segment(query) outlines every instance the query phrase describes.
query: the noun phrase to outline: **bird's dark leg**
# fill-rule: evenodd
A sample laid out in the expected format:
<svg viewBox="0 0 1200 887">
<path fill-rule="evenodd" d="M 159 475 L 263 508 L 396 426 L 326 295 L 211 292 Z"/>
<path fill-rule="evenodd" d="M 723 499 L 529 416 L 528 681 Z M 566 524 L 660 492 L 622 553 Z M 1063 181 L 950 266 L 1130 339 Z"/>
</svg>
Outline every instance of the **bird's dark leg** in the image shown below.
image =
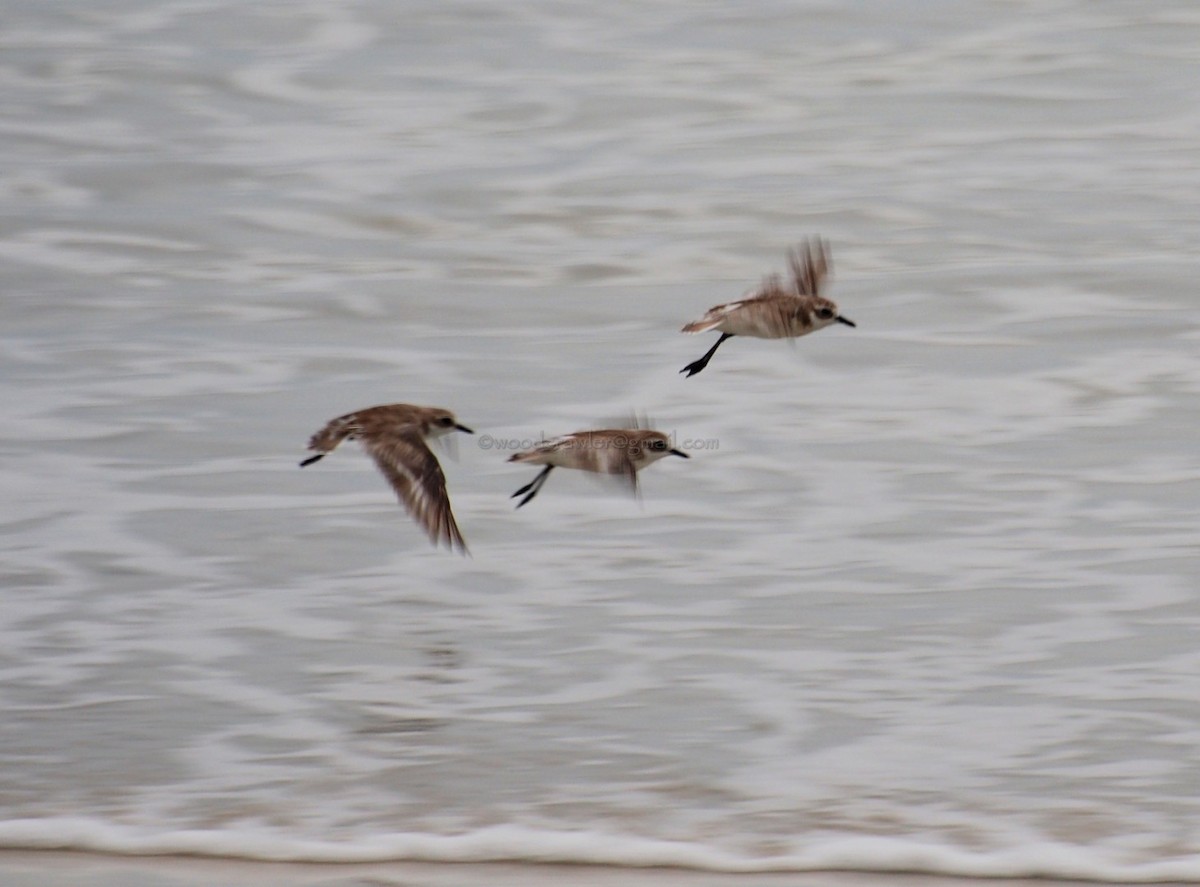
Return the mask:
<svg viewBox="0 0 1200 887">
<path fill-rule="evenodd" d="M 705 368 L 719 347 L 726 339 L 731 338 L 734 334 L 727 333 L 723 333 L 715 344 L 701 358 L 686 366 L 680 372 L 686 372 L 688 377 L 697 374 Z"/>
<path fill-rule="evenodd" d="M 528 484 L 515 491 L 510 498 L 514 498 L 523 494 L 528 493 L 515 507 L 519 508 L 526 504 L 535 497 L 540 490 L 549 474 L 554 466 L 550 465 L 546 465 L 540 473 Z"/>
<path fill-rule="evenodd" d="M 314 463 L 323 458 L 327 454 L 319 453 L 304 460 L 299 463 L 299 467 L 304 467 Z"/>
<path fill-rule="evenodd" d="M 552 466 L 545 466 L 541 472 L 534 478 L 534 480 L 515 491 L 509 498 L 514 498 L 523 494 L 532 488 Z"/>
</svg>

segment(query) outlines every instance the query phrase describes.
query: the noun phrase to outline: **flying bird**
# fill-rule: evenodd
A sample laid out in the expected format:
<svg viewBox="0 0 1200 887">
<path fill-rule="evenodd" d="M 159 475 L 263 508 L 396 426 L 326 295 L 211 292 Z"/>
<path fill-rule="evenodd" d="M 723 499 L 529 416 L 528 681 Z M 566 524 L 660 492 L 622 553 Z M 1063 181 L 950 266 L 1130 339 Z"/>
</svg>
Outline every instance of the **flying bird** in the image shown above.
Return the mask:
<svg viewBox="0 0 1200 887">
<path fill-rule="evenodd" d="M 467 554 L 467 547 L 453 516 L 442 468 L 425 441 L 456 431 L 475 433 L 458 422 L 453 413 L 445 409 L 404 404 L 391 404 L 370 407 L 333 419 L 311 437 L 307 448 L 317 453 L 300 462 L 300 467 L 311 465 L 330 453 L 344 440 L 358 440 L 392 487 L 409 513 L 424 529 L 435 546 L 446 545 Z"/>
<path fill-rule="evenodd" d="M 636 496 L 638 489 L 637 471 L 668 455 L 690 458 L 682 451 L 672 447 L 667 435 L 659 431 L 637 428 L 582 431 L 558 437 L 511 456 L 508 461 L 545 466 L 534 480 L 514 492 L 510 498 L 524 496 L 516 507 L 521 508 L 536 496 L 554 467 L 578 469 L 596 473 L 623 477 Z"/>
<path fill-rule="evenodd" d="M 819 240 L 805 242 L 788 254 L 793 279 L 787 285 L 778 274 L 770 276 L 740 300 L 715 306 L 700 319 L 684 326 L 681 332 L 692 333 L 718 331 L 722 334 L 709 351 L 680 371 L 689 377 L 698 373 L 706 367 L 721 344 L 735 335 L 769 339 L 795 338 L 837 323 L 855 328 L 855 323 L 840 314 L 836 304 L 821 294 L 822 287 L 830 272 L 831 266 L 827 242 Z"/>
</svg>

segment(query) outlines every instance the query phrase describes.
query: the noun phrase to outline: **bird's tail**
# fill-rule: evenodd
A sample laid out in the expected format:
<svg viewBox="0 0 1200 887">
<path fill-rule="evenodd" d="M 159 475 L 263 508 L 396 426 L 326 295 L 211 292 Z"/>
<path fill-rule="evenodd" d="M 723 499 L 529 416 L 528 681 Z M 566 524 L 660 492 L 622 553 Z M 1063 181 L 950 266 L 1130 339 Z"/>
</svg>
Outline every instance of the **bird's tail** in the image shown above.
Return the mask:
<svg viewBox="0 0 1200 887">
<path fill-rule="evenodd" d="M 682 327 L 681 332 L 686 333 L 698 333 L 710 331 L 717 325 L 718 321 L 706 320 L 702 320 L 691 322 Z"/>
<path fill-rule="evenodd" d="M 311 437 L 308 443 L 308 449 L 315 451 L 316 455 L 309 457 L 300 463 L 301 468 L 314 463 L 333 450 L 344 440 L 353 434 L 356 427 L 353 414 L 352 415 L 340 417 L 331 421 Z"/>
<path fill-rule="evenodd" d="M 516 453 L 510 456 L 507 461 L 516 463 L 533 462 L 537 462 L 542 453 L 535 449 Z"/>
</svg>

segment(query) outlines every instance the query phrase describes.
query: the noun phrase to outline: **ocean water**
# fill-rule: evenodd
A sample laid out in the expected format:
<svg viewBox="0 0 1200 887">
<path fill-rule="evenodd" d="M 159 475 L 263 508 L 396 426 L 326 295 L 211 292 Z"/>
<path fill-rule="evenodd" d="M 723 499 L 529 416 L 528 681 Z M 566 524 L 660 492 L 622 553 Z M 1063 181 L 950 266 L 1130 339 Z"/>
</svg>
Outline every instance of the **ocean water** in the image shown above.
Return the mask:
<svg viewBox="0 0 1200 887">
<path fill-rule="evenodd" d="M 0 3 L 0 195 L 0 846 L 334 862 L 511 860 L 754 872 L 836 869 L 1138 881 L 1200 879 L 1200 336 L 1196 322 L 1200 183 L 1200 13 L 1190 1 L 701 4 L 115 1 L 102 4 Z M 306 437 L 333 415 L 394 400 L 449 407 L 478 433 L 440 454 L 470 559 L 432 549 L 355 447 L 300 472 Z M 712 343 L 677 329 L 782 267 L 787 246 L 814 233 L 830 238 L 836 273 L 829 293 L 855 322 L 788 343 L 734 339 L 697 378 L 677 373 Z M 512 442 L 572 431 L 635 410 L 690 449 L 645 471 L 641 502 L 562 471 L 519 513 L 507 496 L 534 472 L 504 463 Z"/>
</svg>

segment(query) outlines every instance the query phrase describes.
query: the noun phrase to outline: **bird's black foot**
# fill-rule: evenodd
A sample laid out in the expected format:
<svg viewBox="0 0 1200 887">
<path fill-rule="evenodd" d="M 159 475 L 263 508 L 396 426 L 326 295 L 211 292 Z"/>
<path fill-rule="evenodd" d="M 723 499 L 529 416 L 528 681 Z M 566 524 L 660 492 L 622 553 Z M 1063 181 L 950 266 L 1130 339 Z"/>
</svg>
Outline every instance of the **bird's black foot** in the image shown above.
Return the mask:
<svg viewBox="0 0 1200 887">
<path fill-rule="evenodd" d="M 700 372 L 706 367 L 713 356 L 722 343 L 727 339 L 732 337 L 732 334 L 727 333 L 723 333 L 717 341 L 701 358 L 689 364 L 679 371 L 682 373 L 688 373 L 686 377 L 690 377 Z"/>
<path fill-rule="evenodd" d="M 537 495 L 553 467 L 548 464 L 530 483 L 520 488 L 513 493 L 509 498 L 514 498 L 527 493 L 523 499 L 517 504 L 516 508 L 519 509 L 530 501 Z"/>
</svg>

